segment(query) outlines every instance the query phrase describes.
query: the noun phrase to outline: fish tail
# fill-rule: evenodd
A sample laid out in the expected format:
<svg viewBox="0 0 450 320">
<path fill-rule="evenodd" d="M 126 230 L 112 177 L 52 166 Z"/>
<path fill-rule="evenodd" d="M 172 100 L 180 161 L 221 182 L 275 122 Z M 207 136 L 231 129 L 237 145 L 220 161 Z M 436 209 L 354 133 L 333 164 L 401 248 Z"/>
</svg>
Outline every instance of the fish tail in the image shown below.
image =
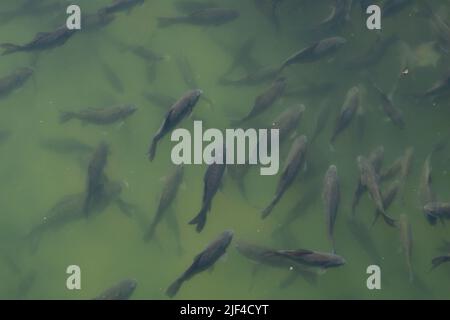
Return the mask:
<svg viewBox="0 0 450 320">
<path fill-rule="evenodd" d="M 280 195 L 277 194 L 272 201 L 261 213 L 261 218 L 264 219 L 271 213 L 273 209 L 280 199 Z"/>
<path fill-rule="evenodd" d="M 383 218 L 386 223 L 387 224 L 392 227 L 396 227 L 396 220 L 392 218 L 384 212 L 382 212 L 382 214 Z"/>
<path fill-rule="evenodd" d="M 60 123 L 64 123 L 69 121 L 74 118 L 74 115 L 76 115 L 72 112 L 68 112 L 62 111 L 60 112 L 59 121 Z"/>
<path fill-rule="evenodd" d="M 21 50 L 22 48 L 22 46 L 9 43 L 2 43 L 4 44 L 0 44 L 0 48 L 1 48 L 4 50 L 1 55 L 5 55 L 13 53 Z"/>
<path fill-rule="evenodd" d="M 175 296 L 181 287 L 184 281 L 184 277 L 180 277 L 171 284 L 166 291 L 166 295 L 170 297 L 171 298 Z"/>
<path fill-rule="evenodd" d="M 204 205 L 201 210 L 196 217 L 192 219 L 189 223 L 191 225 L 196 225 L 196 230 L 199 234 L 202 231 L 206 223 L 206 219 L 208 210 L 209 210 L 209 206 L 205 205 Z"/>
<path fill-rule="evenodd" d="M 151 144 L 148 151 L 148 156 L 150 161 L 152 161 L 154 158 L 156 154 L 157 145 L 159 140 L 158 139 L 157 137 L 154 137 L 152 140 Z"/>
<path fill-rule="evenodd" d="M 156 224 L 154 221 L 150 226 L 146 232 L 144 236 L 144 240 L 145 242 L 149 242 L 154 236 L 156 228 Z"/>
<path fill-rule="evenodd" d="M 171 26 L 179 22 L 179 19 L 172 17 L 159 17 L 157 18 L 158 22 L 158 26 L 159 28 L 163 28 Z"/>
</svg>

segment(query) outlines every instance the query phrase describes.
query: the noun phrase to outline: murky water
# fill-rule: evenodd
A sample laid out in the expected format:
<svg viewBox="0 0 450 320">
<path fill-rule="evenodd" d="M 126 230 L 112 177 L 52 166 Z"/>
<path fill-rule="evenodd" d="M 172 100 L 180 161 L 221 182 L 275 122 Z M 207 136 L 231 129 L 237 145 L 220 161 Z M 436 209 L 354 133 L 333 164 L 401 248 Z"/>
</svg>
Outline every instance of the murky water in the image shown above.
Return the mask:
<svg viewBox="0 0 450 320">
<path fill-rule="evenodd" d="M 90 299 L 124 278 L 135 278 L 138 284 L 132 299 L 164 299 L 167 286 L 187 268 L 198 253 L 223 230 L 234 229 L 234 238 L 225 257 L 217 262 L 212 272 L 205 272 L 186 282 L 176 297 L 186 299 L 360 299 L 448 298 L 450 270 L 445 264 L 429 273 L 432 258 L 442 254 L 438 249 L 449 236 L 446 224 L 429 225 L 422 212 L 418 189 L 423 164 L 437 142 L 448 140 L 450 108 L 448 97 L 435 102 L 417 97 L 445 74 L 449 60 L 448 55 L 436 46 L 431 20 L 419 4 L 412 4 L 395 15 L 382 20 L 382 39 L 395 35 L 402 41 L 389 48 L 378 64 L 351 69 L 345 68 L 347 63 L 363 53 L 377 40 L 381 32 L 368 30 L 359 4 L 354 5 L 348 22 L 343 27 L 319 34 L 311 29 L 329 14 L 330 1 L 283 0 L 278 7 L 279 31 L 251 0 L 215 0 L 213 4 L 238 10 L 239 18 L 223 25 L 211 27 L 184 25 L 161 28 L 157 27 L 157 17 L 183 15 L 174 4 L 184 1 L 146 1 L 129 12 L 118 12 L 113 22 L 99 30 L 78 32 L 62 46 L 36 53 L 21 52 L 0 57 L 0 74 L 4 76 L 22 66 L 32 66 L 35 75 L 22 86 L 0 101 L 0 129 L 11 133 L 0 145 L 0 299 Z M 242 117 L 249 111 L 256 96 L 270 86 L 270 81 L 252 86 L 224 86 L 218 81 L 228 68 L 235 54 L 247 39 L 255 40 L 251 55 L 261 67 L 276 67 L 291 54 L 318 40 L 335 35 L 344 36 L 349 42 L 338 52 L 315 63 L 291 65 L 282 72 L 287 78 L 287 93 L 302 89 L 298 95 L 286 94 L 266 112 L 247 124 L 254 127 L 269 127 L 275 117 L 288 107 L 302 102 L 307 108 L 295 132 L 311 136 L 322 105 L 330 106 L 330 119 L 320 136 L 309 145 L 306 167 L 267 219 L 260 219 L 261 211 L 273 196 L 279 176 L 260 176 L 256 167 L 245 177 L 246 200 L 229 174 L 224 176 L 223 186 L 214 199 L 204 230 L 199 234 L 188 223 L 200 209 L 206 165 L 185 166 L 184 181 L 172 206 L 180 231 L 164 219 L 158 227 L 154 241 L 143 242 L 144 229 L 156 211 L 165 176 L 173 169 L 170 154 L 173 145 L 167 135 L 160 143 L 155 160 L 149 163 L 146 153 L 150 139 L 160 125 L 167 109 L 145 99 L 144 93 L 152 92 L 179 98 L 188 88 L 176 63 L 183 55 L 191 65 L 195 81 L 213 105 L 201 100 L 196 107 L 192 117 L 183 121 L 180 126 L 192 130 L 194 119 L 202 119 L 205 127 L 222 129 L 230 128 L 232 120 Z M 358 176 L 357 156 L 368 153 L 381 144 L 385 149 L 385 169 L 409 147 L 415 147 L 412 168 L 397 199 L 387 211 L 394 219 L 405 213 L 412 225 L 412 261 L 415 277 L 410 283 L 398 229 L 387 226 L 381 219 L 371 228 L 375 207 L 368 195 L 364 195 L 357 209 L 357 219 L 367 227 L 366 235 L 372 239 L 382 259 L 376 262 L 349 230 L 352 199 Z M 94 148 L 101 140 L 109 143 L 110 151 L 105 172 L 109 179 L 123 182 L 122 199 L 134 207 L 134 215 L 128 218 L 114 203 L 97 215 L 75 221 L 45 233 L 37 247 L 32 250 L 28 233 L 62 197 L 83 192 L 85 188 L 89 152 L 56 152 L 42 146 L 48 139 L 75 139 Z M 328 252 L 332 249 L 327 238 L 323 204 L 321 198 L 323 177 L 330 163 L 337 166 L 341 184 L 341 200 L 335 228 L 336 251 L 347 260 L 345 265 L 322 272 L 315 285 L 300 278 L 284 289 L 279 287 L 290 271 L 263 266 L 253 273 L 255 264 L 236 252 L 233 241 L 242 240 L 277 249 L 301 248 Z M 65 1 L 48 0 L 34 1 L 5 0 L 0 3 L 0 42 L 25 44 L 39 31 L 50 31 L 66 23 Z M 59 123 L 59 112 L 118 104 L 135 104 L 140 109 L 124 121 L 102 126 L 76 121 Z M 332 152 L 329 143 L 335 119 L 344 101 L 346 92 L 355 85 L 360 85 L 365 118 L 362 135 L 356 120 L 338 138 Z M 450 201 L 449 167 L 450 151 L 445 147 L 432 156 L 432 188 L 440 201 Z M 368 78 L 386 92 L 393 90 L 401 70 L 409 72 L 401 77 L 393 96 L 394 105 L 404 113 L 404 130 L 394 127 L 380 108 L 380 101 Z M 286 218 L 299 199 L 306 193 L 316 197 L 281 234 L 273 232 Z M 165 58 L 152 68 L 142 59 L 124 48 L 138 44 L 161 55 Z M 377 263 L 381 268 L 382 290 L 368 290 L 366 267 Z M 81 267 L 81 290 L 68 290 L 66 269 L 70 264 Z M 448 2 L 433 0 L 433 9 L 450 25 L 450 6 Z M 80 5 L 83 13 L 95 12 L 110 1 L 71 1 Z M 64 5 L 31 12 L 25 9 L 37 2 L 37 7 L 59 3 Z M 331 83 L 329 90 L 313 91 L 308 85 Z M 280 159 L 284 165 L 291 141 L 282 145 Z M 230 74 L 234 79 L 246 74 L 242 65 Z M 123 90 L 111 80 L 111 73 L 120 81 Z M 180 237 L 182 251 L 178 247 L 176 234 Z"/>
</svg>

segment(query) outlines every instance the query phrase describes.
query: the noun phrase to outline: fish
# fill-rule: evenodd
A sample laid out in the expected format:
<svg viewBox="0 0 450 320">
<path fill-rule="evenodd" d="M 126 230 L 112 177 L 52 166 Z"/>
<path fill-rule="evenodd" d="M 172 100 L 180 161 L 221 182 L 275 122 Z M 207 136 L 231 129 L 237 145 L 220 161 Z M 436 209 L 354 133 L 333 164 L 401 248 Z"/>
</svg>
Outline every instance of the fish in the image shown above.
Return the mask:
<svg viewBox="0 0 450 320">
<path fill-rule="evenodd" d="M 241 124 L 259 115 L 265 111 L 273 105 L 283 94 L 285 90 L 286 86 L 286 77 L 280 77 L 273 82 L 270 87 L 266 89 L 266 90 L 256 97 L 252 108 L 248 114 L 243 118 L 235 124 Z"/>
<path fill-rule="evenodd" d="M 361 177 L 361 186 L 366 187 L 371 197 L 374 202 L 376 207 L 381 213 L 383 218 L 388 225 L 394 226 L 395 220 L 390 217 L 386 214 L 385 209 L 383 205 L 383 201 L 379 186 L 377 175 L 374 168 L 368 159 L 363 156 L 358 156 L 357 160 L 360 171 Z"/>
<path fill-rule="evenodd" d="M 104 142 L 100 142 L 96 148 L 90 160 L 88 167 L 86 187 L 86 193 L 84 202 L 83 207 L 83 211 L 87 217 L 88 215 L 89 217 L 91 209 L 96 198 L 101 194 L 103 186 L 104 174 L 104 170 L 107 164 L 107 158 L 109 151 L 108 145 Z"/>
<path fill-rule="evenodd" d="M 335 253 L 334 227 L 336 220 L 337 215 L 340 201 L 340 185 L 336 165 L 331 165 L 325 174 L 322 197 L 325 209 L 325 213 L 328 237 L 331 243 L 332 247 L 332 252 Z"/>
<path fill-rule="evenodd" d="M 65 25 L 50 32 L 43 32 L 37 33 L 35 37 L 29 42 L 25 44 L 20 45 L 9 43 L 4 43 L 0 44 L 0 47 L 4 50 L 1 55 L 6 55 L 18 52 L 24 52 L 39 51 L 46 50 L 64 45 L 67 41 L 70 38 L 76 33 L 77 29 L 68 29 Z"/>
<path fill-rule="evenodd" d="M 143 93 L 144 98 L 145 98 L 151 103 L 161 108 L 167 109 L 174 104 L 177 100 L 171 96 L 155 92 L 148 92 L 148 91 Z"/>
<path fill-rule="evenodd" d="M 447 53 L 450 48 L 450 25 L 438 14 L 436 14 L 429 4 L 425 2 L 421 2 L 422 7 L 425 14 L 430 20 L 434 31 L 437 35 L 439 45 L 443 46 L 443 51 Z"/>
<path fill-rule="evenodd" d="M 184 16 L 172 17 L 158 17 L 158 27 L 162 28 L 172 26 L 178 24 L 184 24 L 202 26 L 219 26 L 230 22 L 238 18 L 240 15 L 238 11 L 233 9 L 223 8 L 208 8 L 196 11 Z"/>
<path fill-rule="evenodd" d="M 364 69 L 376 65 L 381 62 L 381 61 L 391 47 L 399 42 L 400 38 L 396 35 L 394 35 L 384 38 L 378 37 L 377 39 L 365 53 L 360 56 L 354 57 L 346 64 L 346 68 L 351 70 L 358 69 Z"/>
<path fill-rule="evenodd" d="M 296 250 L 278 250 L 277 254 L 288 258 L 300 264 L 305 265 L 311 267 L 315 267 L 323 269 L 338 267 L 344 265 L 346 262 L 344 258 L 338 255 L 303 249 L 298 249 Z"/>
<path fill-rule="evenodd" d="M 93 147 L 89 145 L 83 143 L 76 139 L 68 138 L 51 138 L 40 141 L 40 145 L 41 147 L 53 152 L 63 154 L 88 154 L 93 151 Z"/>
<path fill-rule="evenodd" d="M 0 98 L 3 98 L 7 96 L 15 90 L 23 86 L 32 75 L 33 75 L 34 71 L 31 67 L 22 67 L 15 70 L 10 74 L 0 78 Z"/>
<path fill-rule="evenodd" d="M 202 206 L 199 212 L 189 223 L 191 225 L 196 225 L 196 231 L 200 233 L 203 229 L 206 223 L 207 214 L 211 209 L 212 200 L 221 186 L 224 174 L 226 169 L 225 158 L 225 154 L 222 154 L 222 161 L 217 161 L 209 165 L 205 173 L 203 180 L 203 191 Z"/>
<path fill-rule="evenodd" d="M 326 32 L 338 30 L 348 22 L 350 18 L 350 12 L 353 0 L 334 0 L 334 6 L 333 6 L 330 14 L 317 25 L 313 29 L 314 32 Z"/>
<path fill-rule="evenodd" d="M 444 263 L 446 263 L 450 262 L 450 254 L 445 254 L 447 255 L 443 255 L 435 257 L 432 260 L 432 266 L 431 270 L 433 270 Z"/>
<path fill-rule="evenodd" d="M 423 207 L 428 203 L 432 203 L 436 201 L 436 196 L 432 188 L 432 171 L 431 160 L 432 154 L 427 156 L 427 157 L 423 165 L 421 175 L 418 191 L 420 200 Z M 436 224 L 437 220 L 433 215 L 428 214 L 426 210 L 423 210 L 425 216 L 429 224 L 434 225 Z"/>
<path fill-rule="evenodd" d="M 174 297 L 177 293 L 181 287 L 184 282 L 190 279 L 194 276 L 212 267 L 220 257 L 224 255 L 233 238 L 233 231 L 227 230 L 221 234 L 200 253 L 195 257 L 193 262 L 186 271 L 171 284 L 166 291 L 166 294 L 170 297 Z"/>
<path fill-rule="evenodd" d="M 450 218 L 450 203 L 448 202 L 431 202 L 424 205 L 424 212 L 432 218 L 443 220 L 441 219 L 445 218 Z"/>
<path fill-rule="evenodd" d="M 402 183 L 397 180 L 392 183 L 389 186 L 386 190 L 382 195 L 383 207 L 384 207 L 386 211 L 391 205 L 397 196 L 401 187 Z M 379 217 L 382 214 L 379 209 L 375 209 L 375 216 L 373 221 L 372 226 L 375 224 Z"/>
<path fill-rule="evenodd" d="M 41 222 L 31 228 L 25 238 L 30 245 L 34 252 L 37 248 L 43 235 L 60 229 L 72 222 L 80 220 L 85 217 L 83 210 L 84 202 L 86 197 L 85 193 L 78 193 L 65 196 L 58 200 L 54 206 L 52 206 L 41 220 Z M 110 181 L 104 178 L 104 186 L 99 194 L 94 199 L 91 209 L 91 214 L 98 214 L 102 212 L 112 204 L 118 204 L 122 190 L 122 182 Z"/>
<path fill-rule="evenodd" d="M 406 8 L 414 3 L 414 0 L 387 0 L 385 1 L 384 1 L 382 6 L 381 9 L 381 16 L 384 17 L 392 17 L 396 15 Z"/>
<path fill-rule="evenodd" d="M 307 145 L 307 137 L 304 135 L 296 138 L 292 144 L 284 167 L 280 178 L 279 179 L 276 191 L 274 197 L 268 206 L 262 211 L 261 216 L 264 220 L 272 211 L 276 205 L 281 199 L 287 189 L 291 186 L 300 170 L 305 164 Z"/>
<path fill-rule="evenodd" d="M 89 108 L 76 112 L 68 111 L 64 111 L 60 112 L 60 123 L 65 123 L 73 119 L 77 119 L 85 123 L 100 125 L 108 125 L 125 119 L 133 114 L 137 111 L 137 106 L 130 104 L 125 105 L 121 105 L 108 107 L 94 108 Z"/>
<path fill-rule="evenodd" d="M 311 270 L 302 265 L 297 264 L 290 259 L 282 255 L 278 254 L 277 250 L 264 247 L 244 242 L 245 241 L 239 241 L 235 246 L 237 250 L 241 255 L 250 260 L 259 264 L 277 268 L 280 268 L 294 273 L 296 277 L 301 276 L 310 283 L 315 283 L 317 280 L 318 273 Z"/>
<path fill-rule="evenodd" d="M 135 290 L 137 286 L 137 281 L 133 279 L 125 279 L 116 284 L 110 288 L 106 290 L 92 300 L 127 300 L 131 297 Z"/>
<path fill-rule="evenodd" d="M 338 136 L 349 126 L 353 119 L 360 105 L 361 100 L 360 95 L 360 89 L 356 86 L 350 89 L 347 93 L 344 103 L 338 116 L 336 119 L 334 128 L 332 136 L 330 140 L 331 145 L 333 145 Z"/>
<path fill-rule="evenodd" d="M 326 126 L 331 113 L 330 112 L 331 106 L 328 102 L 324 102 L 321 107 L 318 115 L 315 122 L 313 134 L 311 136 L 311 142 L 314 142 L 319 136 L 322 133 Z"/>
<path fill-rule="evenodd" d="M 151 223 L 147 229 L 144 236 L 144 241 L 150 241 L 153 237 L 157 226 L 172 203 L 176 197 L 183 178 L 184 170 L 182 165 L 176 166 L 176 168 L 167 179 L 160 197 L 158 207 L 153 219 Z"/>
<path fill-rule="evenodd" d="M 382 109 L 385 114 L 391 121 L 395 126 L 401 129 L 405 129 L 405 123 L 403 114 L 401 110 L 395 106 L 393 102 L 391 97 L 390 97 L 381 90 L 378 86 L 373 83 L 372 84 L 378 94 L 378 95 L 381 102 Z"/>
<path fill-rule="evenodd" d="M 414 279 L 414 274 L 412 266 L 411 258 L 412 254 L 412 232 L 411 225 L 406 214 L 401 214 L 398 223 L 398 228 L 399 230 L 401 243 L 404 255 L 405 255 L 406 263 L 409 275 L 409 281 L 412 283 Z"/>
<path fill-rule="evenodd" d="M 343 45 L 347 43 L 346 39 L 342 37 L 329 37 L 331 38 L 326 38 L 314 43 L 311 45 L 295 53 L 291 56 L 286 59 L 281 65 L 279 70 L 280 72 L 289 66 L 295 64 L 312 63 L 329 56 L 337 52 Z"/>
<path fill-rule="evenodd" d="M 112 3 L 100 9 L 99 9 L 98 13 L 102 15 L 105 14 L 110 14 L 119 12 L 124 11 L 130 12 L 134 7 L 138 5 L 142 5 L 144 2 L 144 0 L 113 0 Z"/>
<path fill-rule="evenodd" d="M 153 137 L 149 148 L 148 155 L 150 161 L 154 160 L 158 143 L 163 137 L 174 129 L 181 121 L 192 113 L 193 109 L 196 105 L 200 97 L 203 93 L 202 90 L 196 89 L 187 92 L 177 101 L 172 105 L 166 114 L 162 123 L 160 127 L 156 133 Z"/>
<path fill-rule="evenodd" d="M 368 158 L 374 169 L 377 174 L 380 172 L 384 158 L 384 148 L 383 146 L 379 146 L 373 150 L 370 154 Z M 361 179 L 361 175 L 359 175 L 356 190 L 355 190 L 353 199 L 352 204 L 352 216 L 354 219 L 356 211 L 356 208 L 362 196 L 367 190 L 367 188 L 363 186 Z"/>
<path fill-rule="evenodd" d="M 289 136 L 289 135 L 293 133 L 298 126 L 298 124 L 302 117 L 306 108 L 304 105 L 297 105 L 288 108 L 282 113 L 273 121 L 271 125 L 271 129 L 279 129 L 279 140 L 281 145 Z"/>
</svg>

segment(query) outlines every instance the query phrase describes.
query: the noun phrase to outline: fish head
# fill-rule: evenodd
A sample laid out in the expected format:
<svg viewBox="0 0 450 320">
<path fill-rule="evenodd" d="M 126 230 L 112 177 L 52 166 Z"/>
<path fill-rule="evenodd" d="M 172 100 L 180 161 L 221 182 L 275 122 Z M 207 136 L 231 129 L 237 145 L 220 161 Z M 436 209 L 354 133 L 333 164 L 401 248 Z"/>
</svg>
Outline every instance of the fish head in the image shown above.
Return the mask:
<svg viewBox="0 0 450 320">
<path fill-rule="evenodd" d="M 337 255 L 333 255 L 332 258 L 328 264 L 328 267 L 338 267 L 343 265 L 346 264 L 346 260 L 342 257 Z"/>
<path fill-rule="evenodd" d="M 199 100 L 203 93 L 203 90 L 199 89 L 194 89 L 196 90 L 192 90 L 190 94 L 190 103 L 192 104 L 196 104 L 198 100 Z"/>
</svg>

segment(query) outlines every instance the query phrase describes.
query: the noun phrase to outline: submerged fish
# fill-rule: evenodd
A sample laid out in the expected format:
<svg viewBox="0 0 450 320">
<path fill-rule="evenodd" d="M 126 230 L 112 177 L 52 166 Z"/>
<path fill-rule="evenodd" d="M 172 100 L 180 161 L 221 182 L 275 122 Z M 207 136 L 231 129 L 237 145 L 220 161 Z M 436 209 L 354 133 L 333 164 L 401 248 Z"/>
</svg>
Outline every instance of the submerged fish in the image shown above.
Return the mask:
<svg viewBox="0 0 450 320">
<path fill-rule="evenodd" d="M 315 122 L 314 129 L 311 140 L 311 142 L 314 142 L 317 137 L 322 133 L 325 128 L 329 118 L 331 114 L 330 109 L 331 109 L 331 105 L 330 105 L 328 101 L 324 102 L 320 109 L 320 111 L 317 117 Z"/>
<path fill-rule="evenodd" d="M 223 176 L 225 172 L 226 167 L 225 160 L 225 153 L 222 156 L 222 161 L 217 161 L 209 165 L 204 176 L 203 181 L 204 185 L 203 187 L 203 191 L 202 206 L 200 212 L 188 223 L 192 225 L 196 225 L 196 231 L 201 232 L 205 226 L 207 215 L 211 208 L 212 201 L 215 195 L 219 189 L 222 183 Z"/>
<path fill-rule="evenodd" d="M 146 232 L 144 236 L 144 240 L 148 241 L 152 239 L 155 232 L 157 226 L 172 203 L 175 199 L 182 181 L 183 177 L 184 170 L 182 165 L 179 165 L 174 171 L 167 179 L 164 187 L 160 197 L 158 207 L 153 219 Z"/>
<path fill-rule="evenodd" d="M 219 258 L 224 255 L 233 237 L 233 231 L 225 231 L 215 240 L 211 243 L 200 253 L 195 257 L 193 262 L 189 268 L 178 278 L 170 285 L 166 292 L 169 297 L 175 296 L 184 282 L 188 280 L 194 276 L 212 267 Z"/>
<path fill-rule="evenodd" d="M 10 74 L 0 79 L 0 97 L 5 97 L 12 92 L 17 89 L 23 86 L 28 79 L 33 75 L 34 70 L 28 67 L 22 67 L 24 68 L 19 68 Z"/>
<path fill-rule="evenodd" d="M 289 107 L 272 122 L 271 129 L 279 129 L 279 138 L 280 144 L 284 142 L 289 136 L 289 135 L 293 133 L 297 127 L 299 122 L 300 121 L 305 110 L 306 109 L 304 105 L 296 105 L 298 106 Z"/>
<path fill-rule="evenodd" d="M 60 112 L 60 123 L 64 123 L 68 121 L 73 119 L 77 119 L 85 123 L 95 124 L 100 125 L 106 125 L 114 123 L 123 120 L 131 115 L 138 110 L 135 105 L 119 105 L 121 106 L 116 106 L 100 108 L 90 108 L 77 112 Z"/>
<path fill-rule="evenodd" d="M 199 87 L 192 67 L 189 60 L 188 59 L 185 55 L 184 55 L 177 57 L 176 62 L 176 63 L 181 75 L 184 82 L 189 89 L 193 89 Z"/>
<path fill-rule="evenodd" d="M 325 213 L 328 237 L 332 245 L 332 253 L 336 252 L 335 248 L 334 231 L 334 227 L 336 220 L 339 205 L 340 201 L 340 188 L 338 175 L 336 165 L 331 165 L 327 171 L 325 175 L 324 181 L 323 192 L 322 196 L 325 209 Z"/>
<path fill-rule="evenodd" d="M 302 135 L 293 142 L 280 178 L 278 182 L 277 188 L 274 197 L 269 205 L 263 210 L 261 215 L 264 220 L 267 216 L 271 213 L 273 209 L 280 200 L 286 191 L 293 183 L 298 173 L 305 163 L 307 144 L 307 136 Z"/>
<path fill-rule="evenodd" d="M 383 206 L 385 210 L 389 209 L 389 208 L 397 196 L 402 185 L 400 181 L 397 180 L 392 183 L 389 186 L 383 193 L 382 196 Z M 379 209 L 375 209 L 375 216 L 373 221 L 372 226 L 375 224 L 379 217 L 382 214 Z"/>
<path fill-rule="evenodd" d="M 137 281 L 132 279 L 125 279 L 116 284 L 110 288 L 106 290 L 95 298 L 93 300 L 127 300 L 131 297 L 137 286 Z"/>
<path fill-rule="evenodd" d="M 0 44 L 0 48 L 4 49 L 2 55 L 5 55 L 17 52 L 21 52 L 38 51 L 50 49 L 56 47 L 61 46 L 78 30 L 74 29 L 68 29 L 65 25 L 51 32 L 43 32 L 37 33 L 33 40 L 28 43 L 22 45 L 18 45 L 10 43 L 6 43 Z"/>
<path fill-rule="evenodd" d="M 111 4 L 99 9 L 98 13 L 104 15 L 102 14 L 107 14 L 116 13 L 122 11 L 126 11 L 130 12 L 134 7 L 138 5 L 142 5 L 144 2 L 144 0 L 114 0 Z"/>
<path fill-rule="evenodd" d="M 401 243 L 404 255 L 405 255 L 406 263 L 408 270 L 410 283 L 414 281 L 414 275 L 411 261 L 412 249 L 412 232 L 410 223 L 409 223 L 407 215 L 401 214 L 398 222 L 398 226 L 400 234 Z"/>
<path fill-rule="evenodd" d="M 109 151 L 109 147 L 105 142 L 101 142 L 97 147 L 94 152 L 89 163 L 88 167 L 86 189 L 86 193 L 84 202 L 83 207 L 83 212 L 88 216 L 95 200 L 101 193 L 103 188 L 104 172 L 107 162 L 107 158 Z"/>
<path fill-rule="evenodd" d="M 302 249 L 296 250 L 278 250 L 277 253 L 290 259 L 298 263 L 311 267 L 316 267 L 324 269 L 332 268 L 341 266 L 345 264 L 346 262 L 344 258 L 335 254 L 325 253 L 314 251 Z"/>
<path fill-rule="evenodd" d="M 256 97 L 255 101 L 251 110 L 245 117 L 238 121 L 238 125 L 239 124 L 254 118 L 262 113 L 272 106 L 283 94 L 286 87 L 286 78 L 280 77 L 273 82 L 271 86 L 262 93 Z"/>
<path fill-rule="evenodd" d="M 446 263 L 450 262 L 450 254 L 446 254 L 446 255 L 439 256 L 432 259 L 432 270 L 436 268 L 444 263 Z"/>
<path fill-rule="evenodd" d="M 301 50 L 285 60 L 280 67 L 280 71 L 293 64 L 308 63 L 314 62 L 331 55 L 338 51 L 347 41 L 345 38 L 339 37 L 333 37 L 329 38 L 323 39 Z"/>
<path fill-rule="evenodd" d="M 326 32 L 331 31 L 335 31 L 342 27 L 344 24 L 350 20 L 350 13 L 352 5 L 352 0 L 334 0 L 334 5 L 332 8 L 331 13 L 316 26 L 313 29 L 313 31 L 321 31 Z"/>
<path fill-rule="evenodd" d="M 239 12 L 233 9 L 221 8 L 208 8 L 193 12 L 185 16 L 173 17 L 158 17 L 158 27 L 168 27 L 177 24 L 185 24 L 207 26 L 217 26 L 225 24 L 231 22 L 239 17 Z"/>
<path fill-rule="evenodd" d="M 333 144 L 338 136 L 349 126 L 355 115 L 360 105 L 360 92 L 359 88 L 355 86 L 350 89 L 347 93 L 346 98 L 339 114 L 335 121 L 335 125 L 332 136 L 329 143 Z"/>
<path fill-rule="evenodd" d="M 425 203 L 424 209 L 425 213 L 431 217 L 429 218 L 439 219 L 441 220 L 450 218 L 450 203 L 448 202 L 431 202 L 426 204 Z"/>
<path fill-rule="evenodd" d="M 100 63 L 101 70 L 105 77 L 108 81 L 111 86 L 116 92 L 123 93 L 124 91 L 124 86 L 118 75 L 116 73 L 107 63 Z"/>
<path fill-rule="evenodd" d="M 152 139 L 152 141 L 148 152 L 149 160 L 151 161 L 154 159 L 158 142 L 168 133 L 172 131 L 181 121 L 192 113 L 193 108 L 194 108 L 203 92 L 198 89 L 189 91 L 183 95 L 180 99 L 171 106 L 164 119 L 160 127 Z"/>
</svg>

